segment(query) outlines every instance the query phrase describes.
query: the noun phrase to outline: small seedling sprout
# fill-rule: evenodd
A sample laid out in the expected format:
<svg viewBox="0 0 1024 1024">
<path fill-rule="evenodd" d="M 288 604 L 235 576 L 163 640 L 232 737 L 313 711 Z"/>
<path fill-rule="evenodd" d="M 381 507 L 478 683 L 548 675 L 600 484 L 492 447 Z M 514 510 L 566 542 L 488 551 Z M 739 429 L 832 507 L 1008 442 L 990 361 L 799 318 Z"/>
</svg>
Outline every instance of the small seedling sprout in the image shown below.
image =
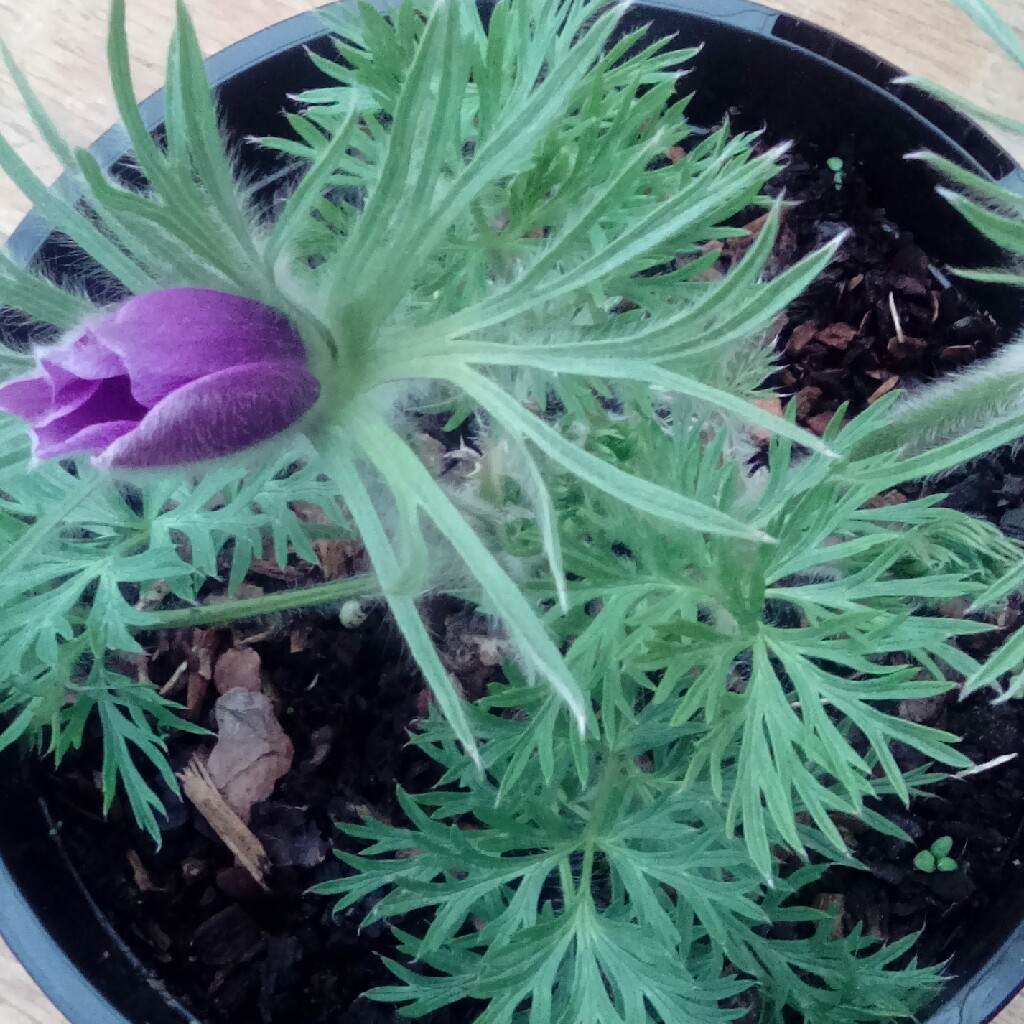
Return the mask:
<svg viewBox="0 0 1024 1024">
<path fill-rule="evenodd" d="M 953 838 L 947 835 L 936 839 L 928 849 L 920 851 L 915 857 L 913 862 L 916 869 L 924 873 L 929 874 L 936 872 L 945 873 L 956 871 L 959 863 L 950 856 L 953 845 Z"/>
<path fill-rule="evenodd" d="M 837 156 L 832 156 L 826 160 L 826 165 L 833 175 L 834 186 L 837 191 L 842 189 L 845 177 L 844 162 L 842 158 Z"/>
</svg>

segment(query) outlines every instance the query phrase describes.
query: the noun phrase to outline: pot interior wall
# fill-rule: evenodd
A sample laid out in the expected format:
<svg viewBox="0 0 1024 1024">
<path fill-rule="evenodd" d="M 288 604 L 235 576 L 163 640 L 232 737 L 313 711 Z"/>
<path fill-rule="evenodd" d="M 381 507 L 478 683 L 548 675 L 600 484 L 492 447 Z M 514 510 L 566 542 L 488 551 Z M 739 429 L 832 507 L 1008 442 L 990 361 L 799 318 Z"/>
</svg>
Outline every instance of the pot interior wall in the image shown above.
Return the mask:
<svg viewBox="0 0 1024 1024">
<path fill-rule="evenodd" d="M 679 45 L 704 44 L 684 87 L 696 94 L 689 112 L 693 122 L 710 126 L 729 114 L 738 128 L 768 127 L 773 137 L 792 137 L 807 156 L 857 158 L 875 191 L 874 199 L 932 255 L 957 266 L 997 260 L 997 253 L 973 233 L 934 192 L 934 179 L 921 164 L 904 161 L 904 153 L 927 147 L 1007 182 L 1017 173 L 1009 158 L 973 126 L 934 102 L 903 94 L 928 113 L 934 125 L 881 87 L 896 71 L 860 50 L 804 24 L 739 0 L 681 0 L 631 9 L 627 24 L 651 23 L 654 33 L 675 34 Z M 0 757 L 0 931 L 73 1024 L 179 1024 L 188 1017 L 154 988 L 137 984 L 139 965 L 105 926 L 51 834 L 55 826 L 36 799 L 13 753 Z M 290 95 L 323 83 L 301 45 L 310 41 L 319 52 L 331 52 L 312 14 L 275 27 L 212 59 L 211 78 L 219 83 L 224 117 L 252 175 L 265 176 L 281 169 L 245 139 L 288 131 L 283 115 Z M 1003 960 L 990 961 L 1022 918 L 1024 894 L 998 918 L 978 922 L 978 935 L 957 966 L 959 977 L 931 1018 L 932 1024 L 958 1020 L 979 1024 L 1015 989 L 1020 971 L 1002 965 L 1020 962 L 1024 937 L 1014 936 L 1002 949 Z M 24 261 L 33 258 L 60 277 L 75 273 L 81 262 L 33 216 L 12 238 L 11 250 Z M 1020 321 L 1021 301 L 1007 290 L 974 289 L 979 301 L 1006 324 Z M 109 132 L 96 148 L 106 163 L 116 163 L 124 147 L 119 135 Z M 150 124 L 159 125 L 163 105 L 157 96 L 143 107 Z M 830 56 L 857 68 L 859 76 L 844 70 Z M 18 327 L 17 321 L 0 313 L 4 326 Z"/>
</svg>

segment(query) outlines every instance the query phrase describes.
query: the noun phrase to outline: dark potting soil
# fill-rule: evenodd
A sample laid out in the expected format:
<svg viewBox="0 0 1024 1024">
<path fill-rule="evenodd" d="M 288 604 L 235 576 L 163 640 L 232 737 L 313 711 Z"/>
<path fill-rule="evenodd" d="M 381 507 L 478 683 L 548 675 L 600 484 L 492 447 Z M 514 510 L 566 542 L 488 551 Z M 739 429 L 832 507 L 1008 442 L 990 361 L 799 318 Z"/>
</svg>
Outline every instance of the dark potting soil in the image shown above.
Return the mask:
<svg viewBox="0 0 1024 1024">
<path fill-rule="evenodd" d="M 992 317 L 955 286 L 947 269 L 934 264 L 912 238 L 872 205 L 868 188 L 853 165 L 836 174 L 822 161 L 810 162 L 797 154 L 771 188 L 801 205 L 786 213 L 772 262 L 780 270 L 846 230 L 849 234 L 831 265 L 792 307 L 778 337 L 779 369 L 770 382 L 784 404 L 796 401 L 798 422 L 820 433 L 845 402 L 853 415 L 896 387 L 910 388 L 988 356 L 1007 340 Z M 861 921 L 869 934 L 891 941 L 924 929 L 915 951 L 922 963 L 935 964 L 960 954 L 967 963 L 990 922 L 1024 880 L 1024 762 L 1024 701 L 993 705 L 990 693 L 959 701 L 955 691 L 938 698 L 901 702 L 900 715 L 963 737 L 961 748 L 978 766 L 998 762 L 980 773 L 943 783 L 907 809 L 893 799 L 880 808 L 911 837 L 908 843 L 850 826 L 851 849 L 868 870 L 833 868 L 817 887 L 816 904 L 835 909 L 844 931 Z M 911 484 L 887 496 L 890 501 L 908 500 L 925 493 L 946 493 L 945 504 L 992 522 L 1011 535 L 1024 536 L 1024 453 L 1007 446 L 936 481 Z M 975 656 L 987 655 L 1024 621 L 1021 602 L 1015 599 L 995 621 L 996 631 L 962 641 Z M 957 871 L 925 873 L 913 867 L 914 856 L 944 835 L 952 838 Z M 923 765 L 911 750 L 895 750 L 905 771 Z M 722 259 L 733 259 L 726 246 Z"/>
<path fill-rule="evenodd" d="M 337 821 L 357 821 L 363 813 L 400 821 L 395 784 L 417 791 L 431 787 L 433 766 L 406 741 L 425 699 L 422 681 L 399 649 L 394 629 L 378 610 L 356 629 L 314 616 L 154 638 L 148 672 L 155 683 L 167 683 L 183 660 L 188 663 L 186 700 L 196 720 L 208 725 L 215 692 L 201 677 L 222 651 L 239 646 L 256 650 L 276 714 L 296 747 L 293 767 L 279 782 L 272 798 L 254 808 L 250 826 L 272 860 L 267 892 L 260 889 L 191 806 L 172 800 L 162 848 L 156 852 L 117 802 L 107 823 L 100 816 L 95 750 L 69 759 L 58 776 L 42 779 L 59 835 L 98 905 L 159 981 L 203 1022 L 289 1022 L 297 1013 L 306 1024 L 371 1024 L 398 1019 L 393 1009 L 357 997 L 391 978 L 379 957 L 396 953 L 386 926 L 356 929 L 369 906 L 354 907 L 335 921 L 330 898 L 307 895 L 308 888 L 344 870 L 329 852 Z M 799 421 L 818 431 L 843 401 L 855 412 L 894 387 L 925 380 L 992 352 L 1003 340 L 992 319 L 951 284 L 948 275 L 875 207 L 854 166 L 846 168 L 840 183 L 821 161 L 794 156 L 775 187 L 802 203 L 786 212 L 773 260 L 774 273 L 845 229 L 851 232 L 832 266 L 791 311 L 779 335 L 780 368 L 771 382 L 784 402 L 797 401 Z M 907 811 L 896 803 L 884 809 L 913 839 L 902 843 L 843 823 L 866 870 L 832 869 L 812 894 L 820 905 L 834 908 L 844 931 L 860 921 L 870 933 L 889 940 L 926 927 L 918 955 L 927 964 L 943 961 L 984 934 L 986 920 L 1022 882 L 1024 765 L 1017 758 L 939 787 Z M 901 704 L 900 713 L 964 736 L 963 750 L 981 765 L 1024 747 L 1024 702 L 992 706 L 984 696 L 961 703 L 952 696 Z M 1024 535 L 1024 457 L 1003 450 L 940 481 L 952 504 Z M 470 698 L 479 695 L 494 671 L 480 655 L 472 616 L 454 602 L 441 601 L 430 612 L 447 662 Z M 926 874 L 913 867 L 914 854 L 946 834 L 954 839 L 955 872 Z M 252 581 L 269 589 L 298 582 L 262 564 Z M 1002 632 L 973 640 L 993 647 L 1022 616 L 1016 605 L 1004 616 Z M 182 768 L 192 750 L 213 742 L 176 738 L 175 768 Z M 730 241 L 722 248 L 720 269 L 726 269 L 746 250 L 743 242 Z M 435 1018 L 457 1024 L 475 1018 L 469 1004 Z M 896 751 L 907 768 L 917 766 L 909 751 Z"/>
<path fill-rule="evenodd" d="M 796 154 L 769 189 L 785 198 L 798 198 L 801 205 L 786 212 L 768 274 L 775 273 L 846 231 L 847 238 L 826 270 L 790 308 L 777 341 L 781 367 L 768 383 L 786 400 L 795 399 L 799 422 L 821 433 L 839 406 L 847 402 L 852 415 L 895 388 L 910 388 L 988 355 L 1005 340 L 993 318 L 950 282 L 949 271 L 934 264 L 909 234 L 887 220 L 884 210 L 873 207 L 866 183 L 853 166 L 838 173 Z M 732 258 L 727 245 L 724 257 Z"/>
<path fill-rule="evenodd" d="M 429 761 L 408 745 L 408 735 L 424 705 L 423 682 L 407 657 L 399 656 L 393 626 L 378 609 L 358 628 L 345 628 L 338 619 L 304 619 L 250 631 L 198 630 L 162 636 L 149 668 L 153 682 L 163 684 L 183 662 L 194 680 L 227 649 L 252 649 L 260 655 L 265 689 L 296 750 L 292 768 L 279 782 L 272 798 L 254 807 L 249 827 L 265 848 L 272 864 L 264 892 L 192 807 L 161 789 L 170 812 L 159 851 L 138 831 L 120 800 L 105 823 L 99 812 L 96 751 L 86 749 L 52 780 L 42 779 L 59 836 L 94 899 L 158 981 L 204 1022 L 301 1020 L 306 1024 L 375 1024 L 399 1019 L 393 1008 L 357 998 L 391 978 L 379 957 L 395 955 L 394 942 L 384 924 L 357 931 L 372 899 L 335 916 L 332 898 L 307 895 L 309 887 L 341 875 L 344 867 L 329 852 L 339 822 L 359 823 L 365 815 L 398 820 L 396 785 L 418 792 L 430 788 L 436 777 Z M 479 696 L 494 672 L 467 655 L 475 619 L 452 602 L 437 601 L 431 611 L 445 661 L 469 695 Z M 196 747 L 209 749 L 214 740 L 175 739 L 173 766 L 180 771 Z M 210 710 L 218 695 L 212 684 L 196 703 L 196 721 L 213 726 Z M 474 1019 L 467 1007 L 436 1017 L 450 1024 Z"/>
</svg>

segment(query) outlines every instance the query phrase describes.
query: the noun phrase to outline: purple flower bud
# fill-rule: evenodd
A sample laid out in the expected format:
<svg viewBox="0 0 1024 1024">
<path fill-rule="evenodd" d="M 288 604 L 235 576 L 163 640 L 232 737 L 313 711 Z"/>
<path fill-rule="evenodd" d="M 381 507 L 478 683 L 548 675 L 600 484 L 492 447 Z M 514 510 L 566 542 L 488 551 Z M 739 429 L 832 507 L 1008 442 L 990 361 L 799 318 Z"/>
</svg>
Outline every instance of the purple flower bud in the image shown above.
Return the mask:
<svg viewBox="0 0 1024 1024">
<path fill-rule="evenodd" d="M 70 334 L 60 343 L 37 350 L 37 371 L 0 385 L 0 408 L 27 420 L 33 431 L 33 453 L 40 459 L 90 453 L 96 466 L 141 469 L 200 462 L 227 456 L 266 441 L 295 424 L 313 405 L 319 396 L 319 382 L 308 370 L 303 342 L 286 317 L 258 302 L 215 291 L 183 288 L 159 291 L 130 299 L 107 317 Z"/>
</svg>

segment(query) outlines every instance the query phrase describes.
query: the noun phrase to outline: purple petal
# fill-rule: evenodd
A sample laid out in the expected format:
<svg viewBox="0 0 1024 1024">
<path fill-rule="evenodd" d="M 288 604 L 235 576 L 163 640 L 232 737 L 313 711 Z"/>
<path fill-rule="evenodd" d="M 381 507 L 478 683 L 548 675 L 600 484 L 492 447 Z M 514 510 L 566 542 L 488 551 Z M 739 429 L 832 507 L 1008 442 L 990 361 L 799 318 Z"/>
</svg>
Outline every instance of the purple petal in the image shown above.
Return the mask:
<svg viewBox="0 0 1024 1024">
<path fill-rule="evenodd" d="M 71 378 L 57 392 L 46 411 L 31 421 L 33 428 L 45 426 L 60 418 L 70 415 L 91 399 L 105 382 L 90 380 L 82 380 Z M 130 399 L 130 391 L 125 396 Z M 132 399 L 133 406 L 137 403 Z M 128 381 L 123 376 L 122 381 Z"/>
<path fill-rule="evenodd" d="M 159 291 L 133 298 L 92 329 L 102 346 L 119 359 L 133 382 L 133 392 L 140 403 L 150 407 L 186 384 L 222 370 L 250 364 L 283 361 L 305 364 L 306 352 L 301 339 L 286 317 L 262 303 L 217 291 L 185 288 Z"/>
<path fill-rule="evenodd" d="M 118 468 L 141 469 L 208 461 L 227 456 L 262 443 L 292 426 L 315 404 L 320 390 L 317 378 L 300 366 L 278 362 L 263 362 L 224 369 L 177 389 L 148 412 L 135 429 L 121 437 L 93 460 L 96 465 Z"/>
<path fill-rule="evenodd" d="M 33 429 L 35 455 L 43 458 L 90 452 L 98 464 L 129 467 L 163 466 L 215 459 L 255 445 L 291 426 L 316 402 L 320 384 L 307 370 L 304 343 L 287 318 L 268 306 L 232 295 L 201 289 L 175 289 L 134 297 L 100 320 L 37 352 L 37 373 L 0 385 L 0 407 L 27 420 Z"/>
<path fill-rule="evenodd" d="M 101 385 L 100 381 L 79 379 L 69 377 L 59 388 L 55 388 L 53 381 L 44 376 L 14 380 L 0 387 L 0 408 L 26 419 L 33 427 L 43 426 L 76 410 L 92 397 Z M 125 392 L 133 407 L 138 404 L 131 397 L 129 392 Z"/>
<path fill-rule="evenodd" d="M 34 451 L 37 457 L 52 457 L 73 452 L 98 452 L 127 431 L 123 429 L 100 446 L 84 447 L 81 439 L 90 428 L 114 424 L 130 424 L 129 429 L 137 425 L 148 411 L 134 400 L 126 376 L 98 382 L 81 382 L 91 393 L 73 407 L 44 417 L 34 425 L 35 445 Z"/>
<path fill-rule="evenodd" d="M 44 377 L 36 374 L 11 380 L 0 386 L 0 409 L 31 422 L 47 413 L 52 407 L 53 394 L 51 383 Z"/>
<path fill-rule="evenodd" d="M 55 345 L 38 350 L 40 367 L 50 376 L 57 388 L 69 378 L 99 380 L 126 375 L 126 367 L 118 355 L 105 346 L 92 329 L 70 337 Z"/>
<path fill-rule="evenodd" d="M 36 458 L 62 458 L 78 454 L 84 454 L 103 451 L 123 436 L 138 426 L 137 421 L 127 420 L 93 424 L 82 429 L 64 440 L 47 443 L 38 442 L 35 446 L 33 453 Z"/>
<path fill-rule="evenodd" d="M 38 351 L 39 372 L 0 385 L 0 408 L 24 419 L 34 425 L 62 416 L 76 408 L 93 395 L 99 381 L 116 376 L 125 377 L 125 370 L 119 358 L 105 349 L 88 332 Z"/>
</svg>

